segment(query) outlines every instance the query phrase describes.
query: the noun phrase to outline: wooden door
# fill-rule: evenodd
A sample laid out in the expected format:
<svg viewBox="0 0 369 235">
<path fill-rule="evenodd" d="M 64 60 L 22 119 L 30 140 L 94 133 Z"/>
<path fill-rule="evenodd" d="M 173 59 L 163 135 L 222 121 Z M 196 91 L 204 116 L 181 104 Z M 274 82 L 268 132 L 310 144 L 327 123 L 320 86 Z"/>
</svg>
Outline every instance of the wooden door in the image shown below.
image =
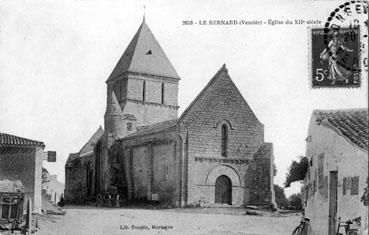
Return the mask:
<svg viewBox="0 0 369 235">
<path fill-rule="evenodd" d="M 329 225 L 328 229 L 329 235 L 335 235 L 336 225 L 337 204 L 337 192 L 338 180 L 337 171 L 330 171 L 330 175 L 329 192 Z"/>
<path fill-rule="evenodd" d="M 215 184 L 215 203 L 226 204 L 231 205 L 232 203 L 232 185 L 231 181 L 227 176 L 223 175 L 222 175 L 218 177 Z"/>
</svg>

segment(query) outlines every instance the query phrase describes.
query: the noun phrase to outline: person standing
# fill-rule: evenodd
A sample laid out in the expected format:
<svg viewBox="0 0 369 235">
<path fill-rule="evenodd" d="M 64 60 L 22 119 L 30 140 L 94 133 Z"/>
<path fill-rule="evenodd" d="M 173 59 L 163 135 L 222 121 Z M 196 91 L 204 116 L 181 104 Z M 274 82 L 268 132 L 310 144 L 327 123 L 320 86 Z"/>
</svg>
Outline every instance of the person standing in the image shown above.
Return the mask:
<svg viewBox="0 0 369 235">
<path fill-rule="evenodd" d="M 116 199 L 116 207 L 119 208 L 120 207 L 119 200 L 119 194 L 117 194 Z"/>
</svg>

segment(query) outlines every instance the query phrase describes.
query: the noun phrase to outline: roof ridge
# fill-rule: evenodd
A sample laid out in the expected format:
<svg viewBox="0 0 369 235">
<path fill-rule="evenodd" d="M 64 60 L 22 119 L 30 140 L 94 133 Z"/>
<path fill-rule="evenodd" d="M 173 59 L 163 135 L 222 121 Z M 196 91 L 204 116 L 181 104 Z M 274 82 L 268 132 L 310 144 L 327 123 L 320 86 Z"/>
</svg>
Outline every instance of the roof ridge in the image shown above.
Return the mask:
<svg viewBox="0 0 369 235">
<path fill-rule="evenodd" d="M 347 112 L 364 111 L 368 111 L 368 108 L 349 108 L 345 109 L 314 109 L 313 112 L 330 112 L 328 113 L 337 112 Z"/>
<path fill-rule="evenodd" d="M 97 138 L 99 136 L 101 136 L 97 139 L 100 139 L 104 132 L 104 131 L 101 125 L 99 127 L 92 135 L 88 140 L 83 146 L 78 153 L 78 154 L 82 154 L 81 153 L 90 143 L 93 144 L 93 140 Z"/>
<path fill-rule="evenodd" d="M 225 75 L 230 81 L 233 85 L 241 99 L 244 103 L 250 110 L 255 119 L 262 125 L 263 125 L 257 117 L 252 109 L 244 97 L 241 92 L 236 85 L 230 76 L 228 72 L 228 70 L 225 63 L 222 66 L 215 74 L 210 80 L 207 84 L 200 92 L 190 104 L 183 112 L 179 118 L 180 119 L 182 119 L 188 112 L 196 103 L 207 91 L 221 74 L 224 73 Z"/>
<path fill-rule="evenodd" d="M 180 120 L 186 115 L 186 114 L 200 98 L 219 76 L 220 74 L 224 72 L 224 73 L 228 74 L 228 69 L 226 68 L 226 64 L 224 63 L 222 67 L 217 71 L 209 81 L 207 84 L 200 92 L 190 104 L 183 112 L 179 118 L 177 119 Z"/>
</svg>

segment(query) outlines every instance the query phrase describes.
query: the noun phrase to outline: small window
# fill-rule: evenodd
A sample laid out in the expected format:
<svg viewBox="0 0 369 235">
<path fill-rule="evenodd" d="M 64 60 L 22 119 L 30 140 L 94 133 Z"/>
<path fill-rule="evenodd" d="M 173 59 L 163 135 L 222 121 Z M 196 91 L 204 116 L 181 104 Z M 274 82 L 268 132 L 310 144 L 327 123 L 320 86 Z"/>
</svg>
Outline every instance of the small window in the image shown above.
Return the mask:
<svg viewBox="0 0 369 235">
<path fill-rule="evenodd" d="M 127 122 L 127 131 L 132 131 L 132 122 Z"/>
<path fill-rule="evenodd" d="M 169 167 L 168 160 L 166 160 L 165 165 L 166 166 L 165 173 L 165 179 L 168 180 L 169 176 Z"/>
<path fill-rule="evenodd" d="M 142 100 L 145 101 L 145 97 L 146 87 L 146 81 L 143 81 L 143 89 L 142 96 Z"/>
<path fill-rule="evenodd" d="M 165 90 L 164 82 L 163 84 L 162 82 L 161 89 L 161 104 L 164 104 Z"/>
<path fill-rule="evenodd" d="M 228 128 L 226 124 L 223 124 L 221 128 L 221 154 L 223 157 L 227 157 L 228 138 Z"/>
</svg>

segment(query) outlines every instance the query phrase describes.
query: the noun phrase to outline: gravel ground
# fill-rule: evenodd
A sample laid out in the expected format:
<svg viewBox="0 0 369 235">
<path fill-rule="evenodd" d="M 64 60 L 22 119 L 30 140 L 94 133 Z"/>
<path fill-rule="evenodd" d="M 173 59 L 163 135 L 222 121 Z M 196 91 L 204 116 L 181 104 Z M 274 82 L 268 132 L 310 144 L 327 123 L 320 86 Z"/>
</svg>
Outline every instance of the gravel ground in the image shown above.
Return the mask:
<svg viewBox="0 0 369 235">
<path fill-rule="evenodd" d="M 65 209 L 67 214 L 63 216 L 44 216 L 38 219 L 39 228 L 36 235 L 51 234 L 75 234 L 79 235 L 88 234 L 156 234 L 216 234 L 239 235 L 263 235 L 267 234 L 280 235 L 288 235 L 299 223 L 300 217 L 297 215 L 283 216 L 255 216 L 245 215 L 245 209 L 221 209 L 217 208 L 203 209 L 164 209 L 160 210 L 140 209 L 117 209 L 89 207 L 70 207 Z"/>
</svg>

